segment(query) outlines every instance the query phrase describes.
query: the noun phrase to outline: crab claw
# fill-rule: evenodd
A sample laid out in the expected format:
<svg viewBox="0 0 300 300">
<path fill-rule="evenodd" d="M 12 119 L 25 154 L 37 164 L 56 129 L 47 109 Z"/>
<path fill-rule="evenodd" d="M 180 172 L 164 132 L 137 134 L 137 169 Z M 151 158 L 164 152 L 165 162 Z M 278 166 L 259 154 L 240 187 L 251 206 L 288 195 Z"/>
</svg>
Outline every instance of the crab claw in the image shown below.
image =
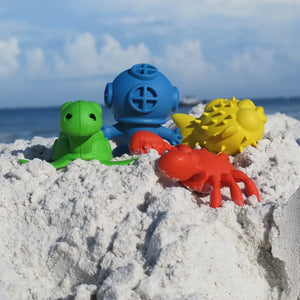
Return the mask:
<svg viewBox="0 0 300 300">
<path fill-rule="evenodd" d="M 148 153 L 151 149 L 155 149 L 159 154 L 160 155 L 166 151 L 169 150 L 173 149 L 174 147 L 164 140 L 158 135 L 152 132 L 148 131 L 136 131 L 132 136 L 129 143 L 129 149 L 132 155 L 133 154 L 143 154 Z"/>
</svg>

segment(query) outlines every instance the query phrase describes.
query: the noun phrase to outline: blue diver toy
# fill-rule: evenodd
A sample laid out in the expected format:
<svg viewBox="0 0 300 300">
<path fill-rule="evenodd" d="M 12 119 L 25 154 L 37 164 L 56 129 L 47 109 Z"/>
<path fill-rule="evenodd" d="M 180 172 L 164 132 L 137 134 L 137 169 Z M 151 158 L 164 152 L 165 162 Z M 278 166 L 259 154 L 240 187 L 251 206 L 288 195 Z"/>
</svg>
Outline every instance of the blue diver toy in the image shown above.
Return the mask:
<svg viewBox="0 0 300 300">
<path fill-rule="evenodd" d="M 122 72 L 116 77 L 112 83 L 107 83 L 104 94 L 105 105 L 113 110 L 114 116 L 117 123 L 111 126 L 103 125 L 102 130 L 106 138 L 110 139 L 119 136 L 123 137 L 125 145 L 118 146 L 114 151 L 114 155 L 120 155 L 128 151 L 128 145 L 131 137 L 135 132 L 143 130 L 149 131 L 155 133 L 164 139 L 168 141 L 173 145 L 179 144 L 182 137 L 179 132 L 179 129 L 174 130 L 161 126 L 165 122 L 169 114 L 177 109 L 179 102 L 179 93 L 177 88 L 171 85 L 170 81 L 152 65 L 148 64 L 136 64 L 131 68 Z"/>
</svg>

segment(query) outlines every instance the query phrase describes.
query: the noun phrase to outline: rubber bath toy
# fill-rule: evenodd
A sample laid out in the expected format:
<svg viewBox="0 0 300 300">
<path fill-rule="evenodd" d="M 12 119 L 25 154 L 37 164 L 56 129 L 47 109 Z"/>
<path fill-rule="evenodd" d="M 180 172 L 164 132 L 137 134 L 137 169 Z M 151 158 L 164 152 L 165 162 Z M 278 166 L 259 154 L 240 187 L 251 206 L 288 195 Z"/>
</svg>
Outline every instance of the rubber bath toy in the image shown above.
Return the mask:
<svg viewBox="0 0 300 300">
<path fill-rule="evenodd" d="M 231 100 L 225 99 L 217 99 L 213 100 L 207 104 L 203 113 L 199 118 L 195 118 L 189 115 L 183 114 L 174 114 L 172 117 L 176 125 L 180 128 L 180 132 L 183 136 L 181 142 L 193 148 L 198 145 L 207 149 L 212 152 L 218 153 L 223 152 L 229 155 L 233 155 L 237 153 L 242 152 L 244 148 L 251 145 L 256 147 L 259 140 L 262 139 L 264 132 L 264 125 L 267 120 L 263 107 L 259 106 L 257 108 L 254 103 L 248 99 L 239 100 L 233 97 Z"/>
<path fill-rule="evenodd" d="M 162 126 L 171 112 L 177 109 L 179 102 L 179 96 L 178 89 L 171 85 L 170 81 L 155 67 L 149 64 L 137 64 L 131 68 L 122 72 L 114 79 L 112 83 L 107 83 L 104 94 L 105 105 L 113 111 L 114 117 L 117 123 L 111 126 L 103 125 L 102 130 L 106 138 L 110 139 L 117 136 L 124 138 L 124 145 L 121 145 L 115 150 L 121 153 L 128 152 L 128 145 L 131 137 L 136 131 L 145 130 L 154 132 L 174 145 L 179 143 L 182 137 L 179 133 L 179 129 L 172 130 Z"/>
<path fill-rule="evenodd" d="M 219 155 L 209 152 L 206 148 L 198 149 L 192 149 L 186 145 L 176 145 L 176 150 L 172 150 L 162 155 L 158 162 L 158 169 L 164 176 L 174 181 L 179 181 L 190 190 L 198 192 L 206 192 L 208 186 L 212 187 L 210 198 L 210 206 L 213 208 L 221 207 L 222 203 L 221 187 L 229 187 L 232 200 L 239 206 L 243 206 L 244 202 L 242 192 L 237 182 L 243 182 L 245 186 L 245 191 L 248 196 L 255 195 L 258 201 L 260 201 L 259 193 L 253 181 L 243 172 L 235 169 L 231 163 L 227 154 L 221 152 Z"/>
<path fill-rule="evenodd" d="M 157 135 L 151 132 L 144 132 L 140 131 L 133 135 L 130 142 L 130 147 L 131 153 L 136 154 L 148 153 L 151 149 L 155 149 L 162 155 L 158 161 L 158 168 L 162 175 L 174 181 L 179 181 L 190 190 L 198 192 L 207 192 L 207 188 L 211 186 L 210 206 L 214 208 L 220 207 L 222 203 L 221 187 L 229 187 L 232 199 L 238 206 L 244 206 L 243 196 L 240 188 L 236 182 L 243 182 L 245 186 L 245 191 L 248 196 L 255 195 L 258 201 L 260 201 L 259 193 L 253 181 L 243 172 L 235 169 L 231 163 L 227 154 L 221 152 L 219 155 L 209 152 L 206 148 L 198 149 L 192 149 L 187 145 L 182 145 L 172 146 Z"/>
<path fill-rule="evenodd" d="M 72 161 L 79 158 L 85 160 L 93 160 L 95 159 L 106 165 L 126 165 L 137 159 L 133 159 L 121 161 L 110 161 L 113 157 L 109 142 L 101 131 L 102 123 L 102 109 L 100 105 L 92 101 L 79 100 L 74 102 L 68 102 L 62 105 L 60 109 L 60 119 L 59 123 L 61 131 L 53 146 L 50 159 L 52 165 L 57 169 L 63 168 Z M 21 160 L 21 163 L 26 163 L 28 160 Z"/>
</svg>

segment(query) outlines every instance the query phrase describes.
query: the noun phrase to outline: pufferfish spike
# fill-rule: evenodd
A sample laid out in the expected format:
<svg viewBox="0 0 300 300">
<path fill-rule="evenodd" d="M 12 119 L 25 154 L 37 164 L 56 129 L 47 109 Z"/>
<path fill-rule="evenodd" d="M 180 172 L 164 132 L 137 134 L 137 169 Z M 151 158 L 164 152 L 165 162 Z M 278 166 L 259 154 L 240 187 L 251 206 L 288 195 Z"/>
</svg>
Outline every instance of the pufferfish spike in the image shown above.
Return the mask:
<svg viewBox="0 0 300 300">
<path fill-rule="evenodd" d="M 219 105 L 220 107 L 224 107 L 225 105 L 224 100 L 222 99 L 220 99 Z"/>
<path fill-rule="evenodd" d="M 227 102 L 225 106 L 225 107 L 229 108 L 227 107 L 233 107 L 234 105 L 233 101 L 232 101 L 234 98 L 231 100 L 227 100 L 226 98 Z"/>
<path fill-rule="evenodd" d="M 241 143 L 243 144 L 244 143 L 248 141 L 248 137 L 246 136 L 244 136 Z"/>
<path fill-rule="evenodd" d="M 234 114 L 230 114 L 223 119 L 234 119 L 235 117 L 235 115 Z"/>
<path fill-rule="evenodd" d="M 226 146 L 224 145 L 222 145 L 220 151 L 221 152 L 225 152 L 226 148 Z"/>
<path fill-rule="evenodd" d="M 228 121 L 224 119 L 225 120 L 223 120 L 217 125 L 222 125 L 220 126 L 228 124 Z"/>
</svg>

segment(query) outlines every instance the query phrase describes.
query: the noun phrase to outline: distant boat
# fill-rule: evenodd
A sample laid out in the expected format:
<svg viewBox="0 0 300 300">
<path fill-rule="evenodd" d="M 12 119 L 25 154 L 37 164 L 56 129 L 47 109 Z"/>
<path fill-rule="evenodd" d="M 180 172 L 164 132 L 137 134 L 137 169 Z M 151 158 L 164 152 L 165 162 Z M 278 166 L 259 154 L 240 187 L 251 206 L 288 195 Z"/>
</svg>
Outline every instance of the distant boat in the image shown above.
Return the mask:
<svg viewBox="0 0 300 300">
<path fill-rule="evenodd" d="M 191 106 L 199 104 L 200 102 L 199 98 L 190 97 L 186 97 L 182 99 L 179 104 L 181 106 Z"/>
<path fill-rule="evenodd" d="M 189 96 L 184 98 L 180 101 L 179 105 L 182 106 L 194 106 L 201 103 L 204 104 L 206 104 L 210 101 L 208 100 L 200 100 L 199 98 L 193 97 L 189 97 Z"/>
</svg>

